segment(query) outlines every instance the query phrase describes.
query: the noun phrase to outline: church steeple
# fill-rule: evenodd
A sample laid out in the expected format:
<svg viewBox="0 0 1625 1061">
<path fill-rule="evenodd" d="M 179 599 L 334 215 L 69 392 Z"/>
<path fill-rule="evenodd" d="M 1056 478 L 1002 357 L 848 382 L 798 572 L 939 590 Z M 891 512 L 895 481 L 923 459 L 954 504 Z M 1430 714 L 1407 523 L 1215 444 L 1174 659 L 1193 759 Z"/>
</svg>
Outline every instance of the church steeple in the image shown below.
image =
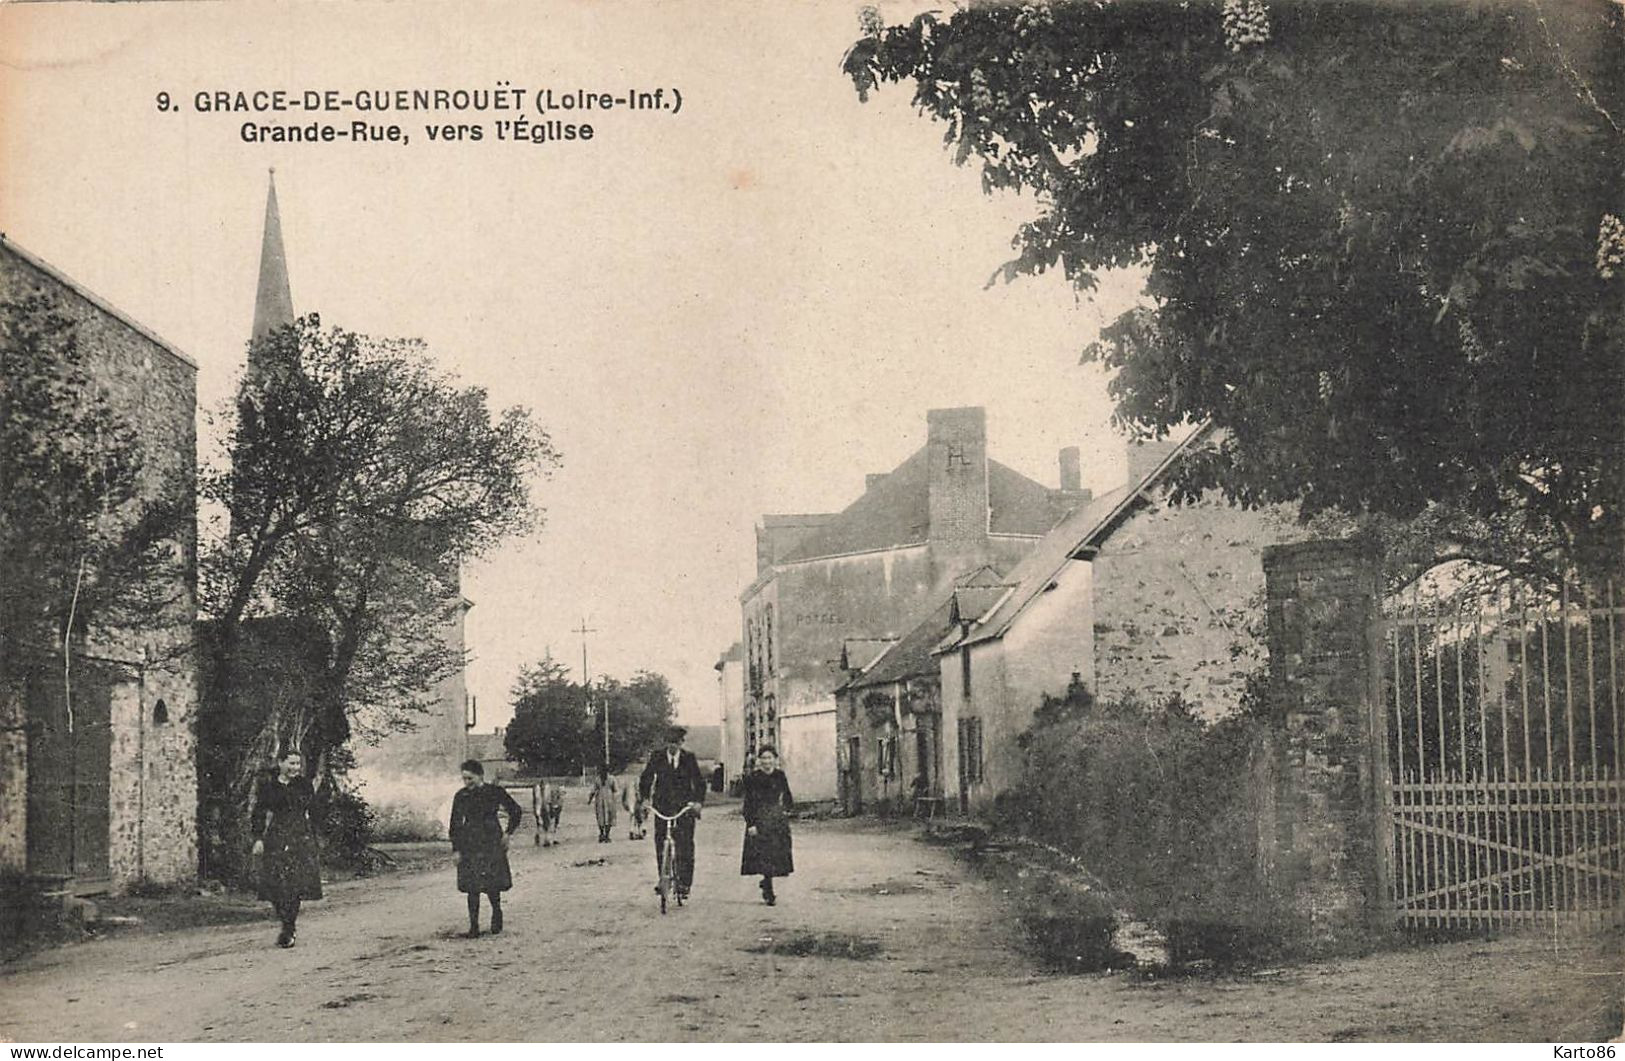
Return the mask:
<svg viewBox="0 0 1625 1061">
<path fill-rule="evenodd" d="M 277 328 L 292 322 L 294 317 L 274 179 L 272 168 L 265 214 L 259 276 L 251 339 L 257 340 Z"/>
</svg>

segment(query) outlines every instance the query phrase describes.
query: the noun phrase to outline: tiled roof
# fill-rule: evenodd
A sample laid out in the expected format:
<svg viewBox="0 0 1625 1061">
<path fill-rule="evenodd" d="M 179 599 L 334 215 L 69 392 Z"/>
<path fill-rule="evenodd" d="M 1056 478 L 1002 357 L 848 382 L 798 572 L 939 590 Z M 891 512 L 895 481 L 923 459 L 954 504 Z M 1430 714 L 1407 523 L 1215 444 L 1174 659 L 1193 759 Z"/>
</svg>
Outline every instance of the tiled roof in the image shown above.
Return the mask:
<svg viewBox="0 0 1625 1061">
<path fill-rule="evenodd" d="M 993 568 L 985 566 L 959 579 L 955 585 L 934 599 L 921 620 L 900 640 L 863 672 L 846 683 L 845 688 L 854 689 L 873 687 L 907 679 L 935 675 L 939 667 L 933 656 L 933 649 L 955 626 L 953 611 L 955 594 L 985 592 L 1002 595 L 1010 588 Z"/>
<path fill-rule="evenodd" d="M 1071 558 L 1081 540 L 1115 509 L 1128 493 L 1126 486 L 1107 493 L 1074 511 L 1011 570 L 1008 580 L 1016 587 L 991 613 L 981 617 L 967 636 L 943 643 L 940 648 L 945 649 L 962 642 L 974 643 L 1002 636 L 1011 622 L 1031 600 L 1044 590 Z"/>
<path fill-rule="evenodd" d="M 962 637 L 954 630 L 936 647 L 938 652 L 947 651 L 962 643 L 976 643 L 1002 637 L 1031 601 L 1047 589 L 1071 559 L 1089 555 L 1165 477 L 1181 455 L 1212 431 L 1210 424 L 1203 423 L 1170 449 L 1164 458 L 1141 479 L 1110 492 L 1073 511 L 1010 571 L 1009 579 L 1017 588 L 989 615 Z"/>
<path fill-rule="evenodd" d="M 1014 588 L 1013 584 L 1000 583 L 991 585 L 961 586 L 955 589 L 952 599 L 951 616 L 955 623 L 971 623 L 979 621 L 1004 599 L 1010 589 Z"/>
<path fill-rule="evenodd" d="M 988 486 L 991 533 L 1042 536 L 1055 526 L 1064 513 L 1055 491 L 991 459 L 988 463 Z"/>
<path fill-rule="evenodd" d="M 927 540 L 930 526 L 928 448 L 921 448 L 890 473 L 876 480 L 873 487 L 824 525 L 813 530 L 783 557 L 788 562 L 920 544 Z M 1057 492 L 991 459 L 988 463 L 988 486 L 991 532 L 1040 536 L 1049 531 L 1063 514 Z"/>
<path fill-rule="evenodd" d="M 810 533 L 783 558 L 789 562 L 922 543 L 927 539 L 929 524 L 929 471 L 926 448 L 922 448 L 878 482 L 827 524 Z"/>
</svg>

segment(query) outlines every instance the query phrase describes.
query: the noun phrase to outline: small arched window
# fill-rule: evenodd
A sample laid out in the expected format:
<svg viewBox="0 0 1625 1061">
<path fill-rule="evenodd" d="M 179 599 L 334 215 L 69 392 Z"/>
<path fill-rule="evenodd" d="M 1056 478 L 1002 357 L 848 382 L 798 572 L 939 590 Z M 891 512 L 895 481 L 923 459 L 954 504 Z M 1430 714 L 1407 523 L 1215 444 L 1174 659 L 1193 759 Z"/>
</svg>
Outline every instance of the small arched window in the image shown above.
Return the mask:
<svg viewBox="0 0 1625 1061">
<path fill-rule="evenodd" d="M 163 724 L 169 722 L 169 712 L 166 701 L 162 698 L 159 698 L 153 708 L 153 722 L 156 724 Z"/>
</svg>

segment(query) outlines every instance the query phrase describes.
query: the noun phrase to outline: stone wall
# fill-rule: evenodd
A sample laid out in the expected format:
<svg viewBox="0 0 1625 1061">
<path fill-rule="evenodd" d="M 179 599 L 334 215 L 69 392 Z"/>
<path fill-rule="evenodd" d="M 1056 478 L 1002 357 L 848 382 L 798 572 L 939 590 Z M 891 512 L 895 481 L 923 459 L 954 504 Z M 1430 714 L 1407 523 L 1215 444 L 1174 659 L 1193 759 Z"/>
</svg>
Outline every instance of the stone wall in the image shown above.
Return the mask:
<svg viewBox="0 0 1625 1061">
<path fill-rule="evenodd" d="M 842 749 L 842 801 L 849 811 L 856 811 L 851 804 L 851 738 L 858 738 L 856 781 L 864 811 L 907 812 L 915 777 L 925 776 L 925 795 L 942 796 L 941 735 L 942 702 L 941 683 L 935 675 L 840 692 L 835 740 Z M 894 776 L 881 777 L 881 739 L 896 739 L 897 751 Z M 887 703 L 885 716 L 870 714 L 866 703 L 872 696 Z M 920 758 L 920 732 L 925 733 L 925 761 Z"/>
<path fill-rule="evenodd" d="M 196 736 L 198 691 L 196 664 L 190 651 L 182 661 L 152 665 L 137 679 L 114 687 L 111 705 L 110 866 L 114 883 L 123 887 L 136 881 L 173 882 L 194 877 L 198 868 Z"/>
<path fill-rule="evenodd" d="M 1213 495 L 1190 505 L 1174 506 L 1159 499 L 1134 512 L 1105 540 L 1094 559 L 1095 693 L 1108 701 L 1133 691 L 1150 704 L 1178 694 L 1208 718 L 1221 717 L 1237 708 L 1247 676 L 1261 668 L 1266 654 L 1263 629 L 1264 577 L 1259 553 L 1264 546 L 1299 540 L 1305 535 L 1288 508 L 1242 510 Z"/>
<path fill-rule="evenodd" d="M 1267 774 L 1273 782 L 1273 819 L 1265 824 L 1260 864 L 1277 887 L 1287 893 L 1311 949 L 1331 951 L 1387 930 L 1391 923 L 1389 863 L 1390 849 L 1378 780 L 1387 771 L 1381 720 L 1380 646 L 1374 632 L 1382 595 L 1378 564 L 1357 547 L 1347 542 L 1309 542 L 1266 550 L 1272 730 Z"/>
<path fill-rule="evenodd" d="M 198 692 L 192 630 L 196 615 L 196 532 L 189 519 L 177 532 L 174 568 L 152 590 L 158 606 L 136 626 L 99 626 L 89 631 L 84 653 L 119 661 L 132 679 L 114 690 L 112 706 L 112 775 L 110 779 L 110 865 L 115 889 L 141 879 L 170 883 L 192 877 L 196 871 L 196 731 Z M 62 315 L 75 322 L 88 373 L 117 415 L 132 429 L 141 457 L 137 491 L 144 500 L 177 499 L 190 508 L 196 493 L 196 365 L 49 266 L 0 238 L 0 299 L 18 299 L 34 293 L 49 297 Z M 0 863 L 15 867 L 26 861 L 26 742 L 15 726 L 22 708 L 14 690 L 0 693 L 4 737 L 0 737 Z"/>
</svg>

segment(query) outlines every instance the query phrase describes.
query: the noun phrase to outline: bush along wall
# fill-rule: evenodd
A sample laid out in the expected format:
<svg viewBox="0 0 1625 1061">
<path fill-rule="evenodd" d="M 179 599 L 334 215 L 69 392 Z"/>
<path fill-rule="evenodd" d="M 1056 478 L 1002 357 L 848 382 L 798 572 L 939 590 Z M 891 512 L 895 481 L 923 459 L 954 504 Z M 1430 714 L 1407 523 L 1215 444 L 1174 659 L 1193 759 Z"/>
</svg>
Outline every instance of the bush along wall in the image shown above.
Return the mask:
<svg viewBox="0 0 1625 1061">
<path fill-rule="evenodd" d="M 1023 777 L 1001 810 L 1004 824 L 1080 859 L 1107 888 L 1115 905 L 1164 932 L 1172 965 L 1207 963 L 1224 968 L 1273 959 L 1292 952 L 1294 931 L 1285 905 L 1264 880 L 1257 859 L 1260 811 L 1257 759 L 1263 746 L 1263 725 L 1256 707 L 1214 724 L 1202 721 L 1178 697 L 1150 706 L 1131 696 L 1100 704 L 1076 684 L 1064 698 L 1046 698 L 1022 741 L 1025 757 Z"/>
</svg>

